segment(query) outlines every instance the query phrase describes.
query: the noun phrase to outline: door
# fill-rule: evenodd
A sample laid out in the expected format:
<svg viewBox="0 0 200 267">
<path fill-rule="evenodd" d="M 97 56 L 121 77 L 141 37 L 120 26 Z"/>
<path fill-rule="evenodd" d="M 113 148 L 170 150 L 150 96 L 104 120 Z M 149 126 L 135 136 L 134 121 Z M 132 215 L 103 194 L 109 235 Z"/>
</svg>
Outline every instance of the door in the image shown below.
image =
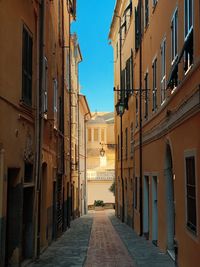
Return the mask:
<svg viewBox="0 0 200 267">
<path fill-rule="evenodd" d="M 148 238 L 149 240 L 149 176 L 144 176 L 144 193 L 143 198 L 144 196 L 143 207 L 143 233 L 147 240 Z"/>
<path fill-rule="evenodd" d="M 33 252 L 33 210 L 34 188 L 32 187 L 25 187 L 23 191 L 23 218 L 22 237 L 22 260 L 32 258 Z"/>
<path fill-rule="evenodd" d="M 167 145 L 166 151 L 165 168 L 165 172 L 166 190 L 166 194 L 167 220 L 167 245 L 168 251 L 171 257 L 175 260 L 174 246 L 175 230 L 175 215 L 174 196 L 174 189 L 173 170 L 173 166 L 171 149 L 169 145 Z"/>
<path fill-rule="evenodd" d="M 152 243 L 157 246 L 158 234 L 158 202 L 157 185 L 157 176 L 153 176 L 152 179 Z"/>
<path fill-rule="evenodd" d="M 5 266 L 10 266 L 11 262 L 17 266 L 19 261 L 19 256 L 15 256 L 14 253 L 15 249 L 20 247 L 21 237 L 21 220 L 22 216 L 23 198 L 23 193 L 22 184 L 18 182 L 19 175 L 20 171 L 20 169 L 16 168 L 10 168 L 8 169 L 7 178 L 8 176 L 7 185 L 7 203 L 6 226 L 6 233 L 5 256 Z"/>
</svg>

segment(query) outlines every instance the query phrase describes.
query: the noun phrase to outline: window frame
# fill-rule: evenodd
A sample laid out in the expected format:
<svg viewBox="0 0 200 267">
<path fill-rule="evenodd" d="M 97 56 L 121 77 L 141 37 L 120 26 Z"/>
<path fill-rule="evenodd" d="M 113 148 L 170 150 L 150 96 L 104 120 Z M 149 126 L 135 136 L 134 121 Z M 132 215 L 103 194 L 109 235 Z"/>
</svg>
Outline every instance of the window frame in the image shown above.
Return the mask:
<svg viewBox="0 0 200 267">
<path fill-rule="evenodd" d="M 48 106 L 48 60 L 46 56 L 44 56 L 43 61 L 43 72 L 44 76 L 43 81 L 43 109 L 44 117 L 47 118 Z"/>
<path fill-rule="evenodd" d="M 160 86 L 161 90 L 161 105 L 165 102 L 166 98 L 166 37 L 165 37 L 162 42 L 161 45 L 161 88 Z"/>
<path fill-rule="evenodd" d="M 149 85 L 149 72 L 147 68 L 144 78 L 145 91 L 144 106 L 144 110 L 145 108 L 144 113 L 144 117 L 147 121 L 149 114 L 149 105 L 148 100 L 149 96 L 148 98 L 149 92 L 148 94 L 149 87 L 148 89 Z"/>
<path fill-rule="evenodd" d="M 53 105 L 54 121 L 54 128 L 56 128 L 57 130 L 58 124 L 58 82 L 56 78 L 54 78 L 53 81 Z"/>
<path fill-rule="evenodd" d="M 185 213 L 185 225 L 187 230 L 194 236 L 198 236 L 198 222 L 199 224 L 198 215 L 198 182 L 197 175 L 198 177 L 197 170 L 197 157 L 196 150 L 189 150 L 184 152 L 184 163 L 185 181 L 185 208 L 186 206 Z M 196 229 L 194 230 L 189 226 L 188 225 L 188 209 L 187 184 L 188 184 L 187 177 L 187 168 L 186 159 L 188 158 L 194 158 L 194 162 L 195 186 L 195 205 L 196 211 L 195 209 L 196 223 Z"/>
<path fill-rule="evenodd" d="M 22 101 L 24 104 L 31 107 L 32 105 L 32 93 L 33 71 L 33 36 L 31 32 L 25 24 L 23 24 L 22 31 L 22 79 L 21 89 Z M 27 88 L 27 84 L 28 82 L 28 86 Z"/>
<path fill-rule="evenodd" d="M 173 14 L 171 21 L 171 65 L 173 65 L 176 60 L 178 56 L 178 8 L 176 8 Z"/>
<path fill-rule="evenodd" d="M 144 18 L 145 28 L 147 28 L 149 24 L 149 0 L 144 0 L 145 2 L 144 14 Z"/>
<path fill-rule="evenodd" d="M 126 126 L 125 133 L 125 160 L 129 159 L 128 158 L 128 129 Z"/>
<path fill-rule="evenodd" d="M 184 0 L 184 37 L 186 41 L 187 39 L 188 38 L 190 34 L 193 29 L 194 25 L 194 4 L 193 0 L 188 0 Z M 187 16 L 186 14 L 186 3 L 188 4 L 189 2 L 190 1 L 192 2 L 192 8 L 191 12 L 192 10 L 191 14 L 192 16 L 191 20 L 192 24 L 189 28 L 189 23 L 188 23 L 190 19 L 190 11 L 188 8 L 187 12 Z M 186 22 L 187 20 L 187 24 L 186 26 Z M 186 28 L 187 26 L 187 30 Z M 190 5 L 187 5 L 188 6 Z"/>
<path fill-rule="evenodd" d="M 155 112 L 156 112 L 158 107 L 157 102 L 157 56 L 155 56 L 152 62 L 152 111 Z"/>
<path fill-rule="evenodd" d="M 131 122 L 130 129 L 130 158 L 133 159 L 134 155 L 134 129 L 133 122 Z"/>
<path fill-rule="evenodd" d="M 134 193 L 135 191 L 134 196 L 134 209 L 137 210 L 138 208 L 138 178 L 136 175 L 135 179 L 134 188 Z"/>
</svg>

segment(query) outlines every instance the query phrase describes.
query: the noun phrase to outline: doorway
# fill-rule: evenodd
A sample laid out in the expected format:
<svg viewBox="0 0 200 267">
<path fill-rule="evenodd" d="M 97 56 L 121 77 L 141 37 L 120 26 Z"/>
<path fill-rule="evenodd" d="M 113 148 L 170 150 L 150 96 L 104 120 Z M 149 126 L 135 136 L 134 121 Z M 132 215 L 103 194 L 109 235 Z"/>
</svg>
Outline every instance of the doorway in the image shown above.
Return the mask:
<svg viewBox="0 0 200 267">
<path fill-rule="evenodd" d="M 127 178 L 125 178 L 125 199 L 124 203 L 125 201 L 124 205 L 125 209 L 124 207 L 124 219 L 125 223 L 128 223 L 128 197 L 127 182 Z"/>
<path fill-rule="evenodd" d="M 43 162 L 42 167 L 41 183 L 40 194 L 40 228 L 39 226 L 40 232 L 40 253 L 47 245 L 47 236 L 46 232 L 47 220 L 47 206 L 46 202 L 47 184 L 47 164 Z"/>
<path fill-rule="evenodd" d="M 33 207 L 34 191 L 33 187 L 25 187 L 23 191 L 23 219 L 22 238 L 22 260 L 32 258 L 33 252 Z"/>
<path fill-rule="evenodd" d="M 149 240 L 149 176 L 144 176 L 144 193 L 143 198 L 144 196 L 143 211 L 143 233 L 147 240 L 148 238 Z"/>
<path fill-rule="evenodd" d="M 165 173 L 166 189 L 166 193 L 167 221 L 167 246 L 168 252 L 173 259 L 175 260 L 174 246 L 175 230 L 175 215 L 174 196 L 174 189 L 173 170 L 173 165 L 171 149 L 169 145 L 167 145 L 166 149 L 165 168 Z"/>
<path fill-rule="evenodd" d="M 121 188 L 120 183 L 120 178 L 118 175 L 118 180 L 117 193 L 118 193 L 117 196 L 117 215 L 119 219 L 120 217 L 120 197 L 121 199 L 120 190 L 120 186 Z"/>
<path fill-rule="evenodd" d="M 10 264 L 15 264 L 17 265 L 20 259 L 19 258 L 15 258 L 13 254 L 16 249 L 20 247 L 21 235 L 20 237 L 21 223 L 21 218 L 23 203 L 23 188 L 21 183 L 18 183 L 20 170 L 19 168 L 8 168 L 7 177 L 7 202 L 6 225 L 6 232 L 5 255 L 5 265 L 6 267 L 12 265 Z"/>
<path fill-rule="evenodd" d="M 158 186 L 157 176 L 153 176 L 152 179 L 152 243 L 157 246 L 158 234 L 158 201 L 157 184 Z"/>
</svg>

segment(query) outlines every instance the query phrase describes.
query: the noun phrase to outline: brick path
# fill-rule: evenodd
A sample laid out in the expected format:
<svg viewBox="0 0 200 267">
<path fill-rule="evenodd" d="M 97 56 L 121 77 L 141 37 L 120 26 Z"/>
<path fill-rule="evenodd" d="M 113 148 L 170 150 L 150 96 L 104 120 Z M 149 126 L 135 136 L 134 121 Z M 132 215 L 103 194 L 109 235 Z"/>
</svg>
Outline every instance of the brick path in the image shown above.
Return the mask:
<svg viewBox="0 0 200 267">
<path fill-rule="evenodd" d="M 89 246 L 87 255 L 87 259 L 84 267 L 134 267 L 133 262 L 126 248 L 119 237 L 112 225 L 108 217 L 106 212 L 102 211 L 97 211 L 99 212 L 94 213 L 94 216 L 92 229 Z"/>
</svg>

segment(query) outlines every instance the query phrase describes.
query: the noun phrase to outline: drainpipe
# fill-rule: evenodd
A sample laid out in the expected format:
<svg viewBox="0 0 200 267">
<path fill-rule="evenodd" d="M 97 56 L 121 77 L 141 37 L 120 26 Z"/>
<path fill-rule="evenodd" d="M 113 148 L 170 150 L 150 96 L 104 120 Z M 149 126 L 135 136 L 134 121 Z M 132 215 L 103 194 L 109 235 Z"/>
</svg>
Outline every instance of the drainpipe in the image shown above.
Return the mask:
<svg viewBox="0 0 200 267">
<path fill-rule="evenodd" d="M 64 137 L 65 138 L 64 115 L 64 100 L 65 82 L 65 40 L 64 21 L 64 4 L 62 0 L 62 96 L 61 101 L 62 105 L 61 116 L 61 122 L 60 120 L 61 125 L 61 129 L 60 129 L 62 134 L 61 139 L 62 137 L 62 172 L 63 176 L 62 180 L 63 194 L 63 223 L 62 230 L 65 231 L 66 229 L 66 225 L 65 220 L 66 222 L 65 213 L 65 197 L 64 192 L 65 186 L 64 181 L 65 183 L 65 141 Z"/>
<path fill-rule="evenodd" d="M 69 36 L 68 39 L 69 45 L 68 43 L 69 51 L 69 123 L 70 127 L 69 132 L 69 142 L 70 150 L 69 148 L 70 172 L 70 181 L 69 185 L 70 199 L 70 210 L 69 215 L 70 213 L 69 224 L 70 224 L 71 217 L 72 211 L 72 190 L 71 192 L 72 184 L 72 128 L 71 130 L 72 122 L 72 117 L 71 119 L 72 113 L 72 101 L 71 96 L 72 98 L 71 81 L 71 26 L 70 28 L 71 20 L 71 15 L 70 11 L 69 0 L 67 3 L 69 19 L 68 20 L 68 32 Z"/>
<path fill-rule="evenodd" d="M 87 183 L 87 158 L 86 154 L 87 156 L 87 148 L 86 143 L 87 145 L 86 130 L 86 124 L 88 120 L 86 118 L 88 114 L 89 116 L 90 112 L 89 112 L 84 115 L 84 214 L 87 214 L 87 187 L 86 189 Z"/>
<path fill-rule="evenodd" d="M 5 153 L 4 149 L 0 149 L 0 218 L 3 218 L 3 197 L 4 181 L 4 153 Z"/>
<path fill-rule="evenodd" d="M 79 92 L 77 96 L 78 96 L 78 210 L 79 208 L 78 212 L 79 212 L 78 216 L 80 217 L 81 212 L 80 205 L 80 124 L 79 126 L 80 121 L 79 106 Z"/>
<path fill-rule="evenodd" d="M 140 88 L 139 101 L 139 120 L 140 118 L 139 125 L 139 157 L 140 167 L 139 165 L 140 173 L 140 235 L 142 235 L 143 231 L 143 184 L 142 182 L 143 178 L 142 151 L 143 153 L 142 148 L 142 0 L 140 0 L 139 5 L 139 23 L 140 27 L 139 31 L 140 37 L 139 59 L 139 79 L 140 83 L 139 90 Z"/>
<path fill-rule="evenodd" d="M 122 191 L 122 222 L 124 222 L 124 189 L 123 172 L 123 139 L 123 113 L 121 113 L 120 116 L 120 139 L 121 147 L 120 151 L 121 159 L 120 165 L 121 169 L 121 173 Z M 120 52 L 119 50 L 120 55 L 119 59 L 120 71 L 120 85 L 121 99 L 122 97 L 122 64 L 122 40 L 121 23 L 121 17 L 117 15 L 115 16 L 119 18 L 119 25 L 120 43 Z"/>
<path fill-rule="evenodd" d="M 43 74 L 44 43 L 44 38 L 45 28 L 44 24 L 45 18 L 45 5 L 44 0 L 39 1 L 39 6 L 38 31 L 38 38 L 37 51 L 39 51 L 38 58 L 38 63 L 37 74 L 38 78 L 36 104 L 36 144 L 35 167 L 35 197 L 34 201 L 35 221 L 34 226 L 35 224 L 35 235 L 34 254 L 34 258 L 38 258 L 40 251 L 40 216 L 39 212 L 40 208 L 40 202 L 39 200 L 40 196 L 41 174 L 42 152 L 42 143 L 43 135 L 42 137 L 43 129 L 43 112 L 42 114 L 43 108 L 43 96 L 42 92 L 43 92 L 42 88 L 44 72 Z"/>
</svg>

